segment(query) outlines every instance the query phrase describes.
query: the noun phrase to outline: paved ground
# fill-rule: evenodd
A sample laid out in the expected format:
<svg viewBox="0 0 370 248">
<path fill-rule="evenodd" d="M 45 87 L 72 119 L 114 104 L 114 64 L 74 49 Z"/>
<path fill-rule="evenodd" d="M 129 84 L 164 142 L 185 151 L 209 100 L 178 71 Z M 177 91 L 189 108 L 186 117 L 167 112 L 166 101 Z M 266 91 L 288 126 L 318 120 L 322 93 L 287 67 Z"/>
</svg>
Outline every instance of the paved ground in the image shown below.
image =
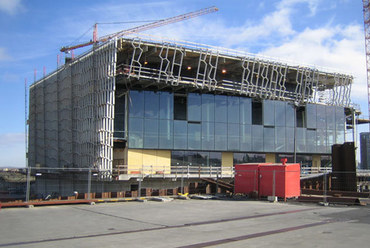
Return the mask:
<svg viewBox="0 0 370 248">
<path fill-rule="evenodd" d="M 29 209 L 25 208 L 9 208 L 0 210 L 0 247 L 152 247 L 301 247 L 366 247 L 370 242 L 370 207 L 324 207 L 316 205 L 301 205 L 285 203 L 275 203 L 251 201 L 191 200 L 176 200 L 171 202 L 144 202 L 108 203 L 93 205 L 78 205 L 37 207 Z"/>
</svg>

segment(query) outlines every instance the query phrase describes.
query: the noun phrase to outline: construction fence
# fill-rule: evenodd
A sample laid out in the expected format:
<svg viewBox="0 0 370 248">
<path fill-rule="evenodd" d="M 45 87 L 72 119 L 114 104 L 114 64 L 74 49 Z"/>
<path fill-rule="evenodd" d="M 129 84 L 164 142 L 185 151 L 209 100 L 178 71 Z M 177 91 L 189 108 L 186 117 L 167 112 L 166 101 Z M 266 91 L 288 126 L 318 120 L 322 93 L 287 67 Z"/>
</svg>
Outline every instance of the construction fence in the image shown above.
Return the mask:
<svg viewBox="0 0 370 248">
<path fill-rule="evenodd" d="M 67 200 L 117 199 L 131 197 L 172 196 L 179 193 L 202 194 L 214 194 L 221 193 L 231 195 L 243 195 L 250 199 L 260 199 L 279 200 L 295 199 L 301 201 L 331 203 L 358 204 L 361 198 L 369 199 L 370 171 L 354 172 L 331 172 L 327 168 L 311 170 L 310 174 L 305 170 L 295 170 L 268 169 L 261 171 L 253 169 L 236 170 L 232 167 L 225 168 L 219 167 L 179 166 L 171 168 L 171 173 L 166 172 L 165 168 L 161 169 L 153 166 L 144 166 L 135 174 L 125 174 L 127 168 L 119 168 L 113 171 L 100 171 L 90 168 L 29 168 L 0 171 L 0 202 Z"/>
</svg>

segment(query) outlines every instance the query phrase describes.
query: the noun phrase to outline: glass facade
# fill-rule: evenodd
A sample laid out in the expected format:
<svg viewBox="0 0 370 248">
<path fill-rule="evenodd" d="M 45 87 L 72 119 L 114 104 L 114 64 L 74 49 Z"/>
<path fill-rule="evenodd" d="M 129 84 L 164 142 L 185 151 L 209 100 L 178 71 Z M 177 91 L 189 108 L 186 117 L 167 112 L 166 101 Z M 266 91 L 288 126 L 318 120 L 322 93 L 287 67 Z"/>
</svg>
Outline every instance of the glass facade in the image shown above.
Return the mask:
<svg viewBox="0 0 370 248">
<path fill-rule="evenodd" d="M 115 109 L 114 128 L 114 137 L 118 138 L 122 138 L 122 139 L 126 138 L 125 125 L 125 113 L 126 105 L 125 100 L 126 100 L 125 96 L 127 95 L 122 95 L 120 96 L 115 98 Z"/>
<path fill-rule="evenodd" d="M 297 155 L 296 158 L 296 163 L 300 163 L 301 165 L 301 167 L 312 167 L 312 156 L 308 155 Z M 287 159 L 287 163 L 294 163 L 294 155 L 290 154 L 276 154 L 276 158 L 275 162 L 277 163 L 281 163 L 281 160 L 286 158 Z M 328 156 L 321 156 L 326 158 Z"/>
<path fill-rule="evenodd" d="M 206 152 L 186 151 L 172 151 L 171 154 L 171 167 L 185 166 L 200 167 L 221 167 L 221 152 Z"/>
<path fill-rule="evenodd" d="M 249 153 L 234 153 L 233 156 L 233 162 L 234 164 L 251 163 L 264 163 L 265 161 L 265 154 Z"/>
<path fill-rule="evenodd" d="M 296 153 L 310 153 L 327 154 L 331 152 L 331 145 L 344 142 L 345 126 L 344 108 L 322 105 L 308 104 L 304 107 L 297 108 L 291 103 L 280 101 L 265 100 L 261 102 L 253 102 L 251 98 L 244 97 L 193 93 L 179 95 L 168 92 L 137 91 L 131 90 L 128 95 L 128 148 L 210 151 L 252 152 L 271 153 L 294 153 L 294 123 L 299 119 L 301 123 L 296 129 Z M 117 132 L 124 132 L 124 124 L 120 123 L 124 114 L 124 108 L 116 107 L 118 111 L 115 127 Z M 299 113 L 300 119 L 296 113 L 296 109 Z"/>
</svg>

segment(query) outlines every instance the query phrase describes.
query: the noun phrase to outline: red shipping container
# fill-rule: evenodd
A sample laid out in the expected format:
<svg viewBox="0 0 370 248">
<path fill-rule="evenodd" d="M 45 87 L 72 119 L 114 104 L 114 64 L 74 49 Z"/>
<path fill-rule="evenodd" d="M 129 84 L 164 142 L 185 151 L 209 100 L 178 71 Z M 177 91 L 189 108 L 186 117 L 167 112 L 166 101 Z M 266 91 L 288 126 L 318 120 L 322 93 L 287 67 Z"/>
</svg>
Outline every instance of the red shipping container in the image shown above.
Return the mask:
<svg viewBox="0 0 370 248">
<path fill-rule="evenodd" d="M 259 166 L 259 196 L 275 196 L 283 198 L 297 197 L 300 196 L 300 164 L 271 164 L 269 165 L 263 165 Z"/>
<path fill-rule="evenodd" d="M 234 180 L 235 184 L 234 189 L 234 193 L 241 193 L 249 195 L 253 192 L 258 192 L 258 181 L 259 183 L 258 174 L 258 169 L 260 165 L 266 165 L 271 163 L 246 163 L 244 164 L 239 164 L 235 165 L 235 178 Z"/>
<path fill-rule="evenodd" d="M 297 197 L 300 196 L 300 164 L 292 164 L 252 163 L 248 163 L 244 164 L 239 164 L 235 165 L 235 180 L 234 193 L 241 193 L 249 195 L 254 192 L 258 192 L 258 196 L 275 196 L 283 198 Z"/>
</svg>

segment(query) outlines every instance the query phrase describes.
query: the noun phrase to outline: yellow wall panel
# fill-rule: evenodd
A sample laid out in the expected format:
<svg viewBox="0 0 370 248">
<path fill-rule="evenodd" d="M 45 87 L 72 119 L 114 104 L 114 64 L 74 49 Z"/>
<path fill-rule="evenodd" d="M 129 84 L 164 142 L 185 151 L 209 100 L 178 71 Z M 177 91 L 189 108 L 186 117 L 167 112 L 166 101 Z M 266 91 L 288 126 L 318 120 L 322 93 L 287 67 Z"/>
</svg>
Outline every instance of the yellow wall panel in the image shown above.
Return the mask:
<svg viewBox="0 0 370 248">
<path fill-rule="evenodd" d="M 225 174 L 230 174 L 232 173 L 233 165 L 233 153 L 231 152 L 222 152 L 222 173 Z"/>
<path fill-rule="evenodd" d="M 171 172 L 171 151 L 165 150 L 158 150 L 157 153 L 157 162 L 158 168 L 162 170 L 165 174 L 170 174 Z"/>
<path fill-rule="evenodd" d="M 312 155 L 312 167 L 316 167 L 317 168 L 321 167 L 321 156 L 319 155 Z"/>
<path fill-rule="evenodd" d="M 137 173 L 137 171 L 141 171 L 146 174 L 153 174 L 164 173 L 169 174 L 171 173 L 170 169 L 171 163 L 171 151 L 165 150 L 152 150 L 132 149 L 128 149 L 128 174 Z"/>
<path fill-rule="evenodd" d="M 127 161 L 128 167 L 128 174 L 136 173 L 141 170 L 143 162 L 142 150 L 138 149 L 129 149 L 128 152 L 128 159 L 127 157 L 128 163 Z"/>
<path fill-rule="evenodd" d="M 276 157 L 275 154 L 273 154 L 267 153 L 265 158 L 265 162 L 268 163 L 275 163 L 276 159 L 274 158 Z"/>
</svg>

